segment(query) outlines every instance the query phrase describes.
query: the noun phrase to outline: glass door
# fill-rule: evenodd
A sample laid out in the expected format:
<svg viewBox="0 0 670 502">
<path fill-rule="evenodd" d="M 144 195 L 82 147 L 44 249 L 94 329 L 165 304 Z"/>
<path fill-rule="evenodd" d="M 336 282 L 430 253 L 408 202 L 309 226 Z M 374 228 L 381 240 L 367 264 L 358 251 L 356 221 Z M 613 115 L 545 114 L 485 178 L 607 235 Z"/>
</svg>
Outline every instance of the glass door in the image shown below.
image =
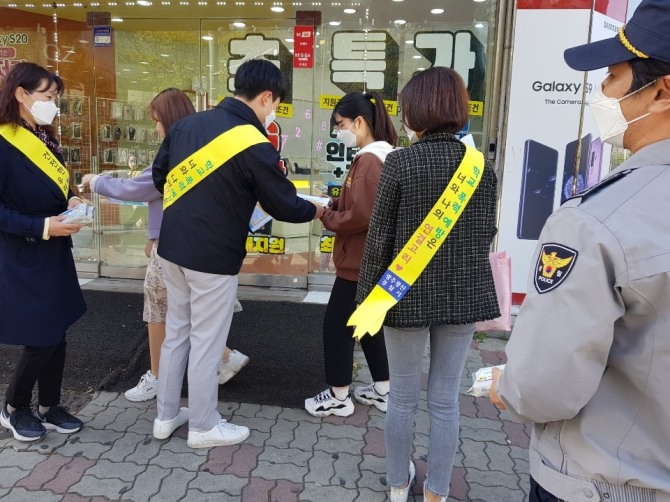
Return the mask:
<svg viewBox="0 0 670 502">
<path fill-rule="evenodd" d="M 277 120 L 269 127 L 270 139 L 280 153 L 281 162 L 276 169 L 282 169 L 300 193 L 309 195 L 314 193 L 312 179 L 312 124 L 314 83 L 313 56 L 315 31 L 310 20 L 296 26 L 296 20 L 228 19 L 209 19 L 201 21 L 201 50 L 202 72 L 194 85 L 208 106 L 213 106 L 226 96 L 232 95 L 235 72 L 240 65 L 249 59 L 263 58 L 273 62 L 283 73 L 287 86 L 286 96 L 277 109 Z M 306 287 L 310 260 L 310 242 L 312 234 L 320 232 L 320 226 L 313 222 L 296 224 L 273 220 L 254 232 L 250 232 L 247 239 L 247 256 L 243 262 L 241 284 L 256 284 L 292 287 Z"/>
</svg>

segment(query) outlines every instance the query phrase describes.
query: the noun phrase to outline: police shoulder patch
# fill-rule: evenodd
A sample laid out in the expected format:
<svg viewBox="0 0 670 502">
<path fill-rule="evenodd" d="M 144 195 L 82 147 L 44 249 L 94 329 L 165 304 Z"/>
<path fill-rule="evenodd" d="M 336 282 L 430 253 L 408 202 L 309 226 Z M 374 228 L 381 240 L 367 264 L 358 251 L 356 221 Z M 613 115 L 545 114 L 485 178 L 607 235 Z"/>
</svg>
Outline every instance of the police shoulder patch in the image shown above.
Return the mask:
<svg viewBox="0 0 670 502">
<path fill-rule="evenodd" d="M 537 291 L 541 294 L 548 292 L 558 287 L 561 283 L 565 281 L 576 261 L 578 255 L 577 251 L 563 245 L 555 243 L 544 243 L 541 248 L 536 265 L 534 277 L 534 283 Z"/>
</svg>

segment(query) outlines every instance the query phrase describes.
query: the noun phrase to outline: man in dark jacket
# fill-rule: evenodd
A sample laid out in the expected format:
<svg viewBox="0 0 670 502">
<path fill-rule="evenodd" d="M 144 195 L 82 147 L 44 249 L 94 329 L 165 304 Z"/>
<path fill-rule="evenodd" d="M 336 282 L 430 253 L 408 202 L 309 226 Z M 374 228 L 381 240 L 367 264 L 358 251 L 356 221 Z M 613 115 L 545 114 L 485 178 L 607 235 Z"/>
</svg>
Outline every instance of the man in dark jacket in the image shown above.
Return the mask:
<svg viewBox="0 0 670 502">
<path fill-rule="evenodd" d="M 249 428 L 225 422 L 217 411 L 218 397 L 217 369 L 225 347 L 232 318 L 239 273 L 246 252 L 245 245 L 252 213 L 257 202 L 274 218 L 289 222 L 305 222 L 321 216 L 324 209 L 299 198 L 294 187 L 278 169 L 279 154 L 268 140 L 265 128 L 274 120 L 276 108 L 284 95 L 285 85 L 281 72 L 271 61 L 259 59 L 245 62 L 236 70 L 234 98 L 226 98 L 213 109 L 186 117 L 172 126 L 160 148 L 153 169 L 154 184 L 164 195 L 164 215 L 158 249 L 168 293 L 169 306 L 166 323 L 166 338 L 162 347 L 154 435 L 158 439 L 167 439 L 182 423 L 189 422 L 188 446 L 196 448 L 239 443 L 249 436 Z M 188 362 L 189 408 L 179 408 L 183 377 Z"/>
</svg>

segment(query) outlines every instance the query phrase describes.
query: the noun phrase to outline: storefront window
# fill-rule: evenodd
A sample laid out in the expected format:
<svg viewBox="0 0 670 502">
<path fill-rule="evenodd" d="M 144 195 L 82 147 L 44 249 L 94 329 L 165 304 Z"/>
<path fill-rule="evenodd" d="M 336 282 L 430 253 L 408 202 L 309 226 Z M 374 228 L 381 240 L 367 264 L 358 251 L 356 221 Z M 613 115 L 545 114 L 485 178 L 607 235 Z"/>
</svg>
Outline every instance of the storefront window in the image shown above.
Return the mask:
<svg viewBox="0 0 670 502">
<path fill-rule="evenodd" d="M 409 145 L 401 126 L 397 95 L 414 72 L 436 65 L 453 67 L 465 78 L 471 98 L 471 119 L 464 133 L 472 133 L 477 146 L 487 149 L 489 101 L 496 9 L 496 1 L 449 0 L 412 2 L 412 9 L 399 9 L 401 2 L 371 1 L 368 7 L 322 6 L 323 12 L 298 13 L 293 6 L 280 13 L 276 2 L 226 6 L 224 20 L 213 2 L 159 2 L 150 11 L 137 6 L 96 5 L 97 14 L 75 4 L 58 4 L 55 10 L 46 6 L 0 8 L 0 79 L 14 61 L 31 60 L 59 72 L 66 85 L 59 120 L 61 138 L 75 191 L 85 173 L 93 172 L 129 179 L 150 165 L 161 141 L 147 113 L 148 103 L 159 91 L 174 86 L 190 94 L 197 110 L 209 109 L 231 93 L 236 68 L 248 58 L 263 57 L 273 61 L 285 74 L 289 93 L 280 106 L 269 136 L 280 151 L 281 167 L 300 192 L 309 195 L 338 194 L 356 151 L 339 143 L 330 129 L 330 116 L 337 101 L 348 92 L 371 90 L 381 94 L 400 134 L 399 147 Z M 75 256 L 81 271 L 119 277 L 142 277 L 145 265 L 146 203 L 114 201 L 85 192 L 98 205 L 98 221 L 75 237 Z M 333 274 L 332 250 L 335 237 L 317 222 L 294 224 L 272 221 L 249 235 L 242 273 L 299 278 L 286 284 L 304 288 L 309 273 Z"/>
</svg>

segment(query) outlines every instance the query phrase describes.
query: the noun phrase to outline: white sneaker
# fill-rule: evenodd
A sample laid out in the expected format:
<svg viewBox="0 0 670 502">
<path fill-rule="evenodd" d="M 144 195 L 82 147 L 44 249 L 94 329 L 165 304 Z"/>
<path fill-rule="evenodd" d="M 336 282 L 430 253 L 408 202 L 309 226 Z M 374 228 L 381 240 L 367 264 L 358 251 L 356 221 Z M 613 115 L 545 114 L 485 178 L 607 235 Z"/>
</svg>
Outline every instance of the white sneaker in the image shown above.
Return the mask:
<svg viewBox="0 0 670 502">
<path fill-rule="evenodd" d="M 314 397 L 305 400 L 305 408 L 308 413 L 316 417 L 323 417 L 331 415 L 346 417 L 354 413 L 354 406 L 350 394 L 343 400 L 338 400 L 329 388 Z"/>
<path fill-rule="evenodd" d="M 386 412 L 388 407 L 388 393 L 383 395 L 378 393 L 373 382 L 366 386 L 359 386 L 354 389 L 354 397 L 359 403 L 374 406 L 382 412 Z"/>
<path fill-rule="evenodd" d="M 234 306 L 234 313 L 238 313 L 243 311 L 243 308 L 239 300 L 236 298 Z"/>
<path fill-rule="evenodd" d="M 221 360 L 219 367 L 219 385 L 224 384 L 237 374 L 243 367 L 247 365 L 249 361 L 249 357 L 236 350 L 232 350 L 229 354 L 228 361 Z"/>
<path fill-rule="evenodd" d="M 177 415 L 173 418 L 169 420 L 160 420 L 157 418 L 154 420 L 153 433 L 154 438 L 159 439 L 167 439 L 175 430 L 188 421 L 189 418 L 188 407 L 181 407 Z"/>
<path fill-rule="evenodd" d="M 225 419 L 221 419 L 213 428 L 206 432 L 199 432 L 189 431 L 187 445 L 192 448 L 206 448 L 211 447 L 237 444 L 248 438 L 250 434 L 249 428 L 228 423 Z"/>
<path fill-rule="evenodd" d="M 403 488 L 399 488 L 391 487 L 390 496 L 390 502 L 406 502 L 408 499 L 409 493 L 413 484 L 415 480 L 415 468 L 414 464 L 410 459 L 409 471 L 409 475 L 408 484 Z"/>
<path fill-rule="evenodd" d="M 156 398 L 158 381 L 157 377 L 152 374 L 150 370 L 141 377 L 139 383 L 134 387 L 125 392 L 126 399 L 133 402 L 141 402 L 150 400 Z"/>
</svg>

